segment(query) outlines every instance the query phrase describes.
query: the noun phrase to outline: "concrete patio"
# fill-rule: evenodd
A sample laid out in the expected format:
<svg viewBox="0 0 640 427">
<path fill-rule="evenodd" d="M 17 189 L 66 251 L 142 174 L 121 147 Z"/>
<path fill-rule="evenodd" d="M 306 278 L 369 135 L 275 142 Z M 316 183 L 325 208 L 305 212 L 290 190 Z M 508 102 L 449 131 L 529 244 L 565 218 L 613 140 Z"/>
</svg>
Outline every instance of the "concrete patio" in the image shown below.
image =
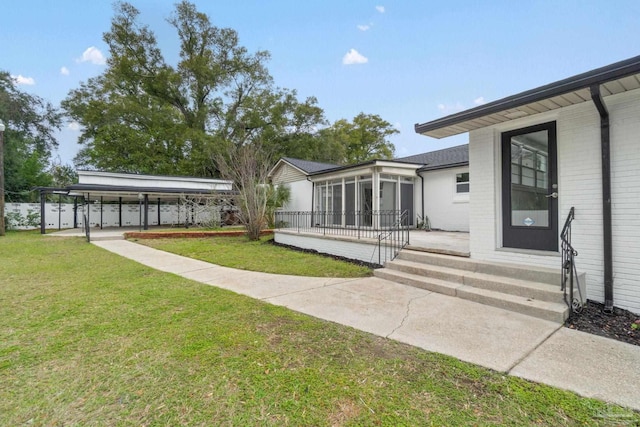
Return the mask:
<svg viewBox="0 0 640 427">
<path fill-rule="evenodd" d="M 409 238 L 409 248 L 411 249 L 443 254 L 450 255 L 464 256 L 468 257 L 470 255 L 469 244 L 469 233 L 463 232 L 430 231 L 422 230 L 411 230 Z"/>
</svg>

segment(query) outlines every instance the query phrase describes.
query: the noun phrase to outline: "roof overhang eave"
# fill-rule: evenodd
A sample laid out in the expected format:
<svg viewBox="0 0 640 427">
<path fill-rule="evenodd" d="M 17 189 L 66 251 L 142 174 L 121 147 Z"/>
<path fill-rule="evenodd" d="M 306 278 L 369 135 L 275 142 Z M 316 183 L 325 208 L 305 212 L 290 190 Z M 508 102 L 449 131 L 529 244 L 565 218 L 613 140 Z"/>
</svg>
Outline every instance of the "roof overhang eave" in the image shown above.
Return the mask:
<svg viewBox="0 0 640 427">
<path fill-rule="evenodd" d="M 436 166 L 431 166 L 427 165 L 420 168 L 415 172 L 419 173 L 426 172 L 430 171 L 446 169 L 468 166 L 469 166 L 469 162 L 468 161 L 464 162 L 461 162 L 453 164 L 440 165 Z"/>
</svg>

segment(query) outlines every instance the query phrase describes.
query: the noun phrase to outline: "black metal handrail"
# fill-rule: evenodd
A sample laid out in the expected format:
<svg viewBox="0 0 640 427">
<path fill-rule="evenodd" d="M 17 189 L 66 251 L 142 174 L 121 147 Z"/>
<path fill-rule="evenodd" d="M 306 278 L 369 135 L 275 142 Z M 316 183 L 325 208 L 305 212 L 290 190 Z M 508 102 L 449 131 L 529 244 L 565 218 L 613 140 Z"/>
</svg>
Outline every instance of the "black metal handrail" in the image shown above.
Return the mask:
<svg viewBox="0 0 640 427">
<path fill-rule="evenodd" d="M 300 233 L 307 233 L 347 237 L 359 239 L 378 239 L 379 233 L 393 229 L 403 213 L 397 210 L 386 210 L 382 211 L 279 211 L 275 213 L 275 229 L 284 230 Z M 403 219 L 407 226 L 410 225 L 411 218 L 407 214 Z"/>
<path fill-rule="evenodd" d="M 378 244 L 377 248 L 378 256 L 378 265 L 384 265 L 384 262 L 393 260 L 403 248 L 409 244 L 409 233 L 408 218 L 409 212 L 405 209 L 398 217 L 396 221 L 390 229 L 378 235 Z"/>
<path fill-rule="evenodd" d="M 563 291 L 564 299 L 570 310 L 571 314 L 574 312 L 580 312 L 582 308 L 582 298 L 577 271 L 575 264 L 575 257 L 578 256 L 578 253 L 571 244 L 571 228 L 572 222 L 575 217 L 575 208 L 571 207 L 561 233 L 561 248 L 562 256 L 561 279 L 561 290 Z M 574 298 L 574 281 L 577 283 L 580 300 Z M 567 291 L 570 297 L 567 300 Z"/>
</svg>

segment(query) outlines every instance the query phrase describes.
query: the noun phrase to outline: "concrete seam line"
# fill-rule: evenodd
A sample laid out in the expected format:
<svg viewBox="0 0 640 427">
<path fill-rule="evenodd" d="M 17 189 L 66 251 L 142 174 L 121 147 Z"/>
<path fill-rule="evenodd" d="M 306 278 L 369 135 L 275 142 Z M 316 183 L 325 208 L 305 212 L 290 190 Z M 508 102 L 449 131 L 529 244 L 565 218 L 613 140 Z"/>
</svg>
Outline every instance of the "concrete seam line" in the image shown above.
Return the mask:
<svg viewBox="0 0 640 427">
<path fill-rule="evenodd" d="M 270 302 L 271 299 L 279 298 L 285 296 L 292 295 L 304 292 L 320 289 L 327 287 L 335 286 L 335 284 L 331 285 L 332 284 L 321 284 L 323 285 L 303 289 L 297 290 L 290 292 L 286 292 L 281 294 L 269 296 L 268 297 L 258 298 L 257 299 L 264 301 Z M 299 311 L 295 309 L 291 310 L 297 311 Z"/>
<path fill-rule="evenodd" d="M 521 363 L 533 353 L 545 343 L 562 328 L 564 327 L 564 324 L 560 324 L 557 328 L 551 331 L 547 336 L 530 351 L 517 360 L 516 360 L 514 364 L 508 368 L 505 372 L 510 375 L 512 370 L 516 367 Z"/>
</svg>

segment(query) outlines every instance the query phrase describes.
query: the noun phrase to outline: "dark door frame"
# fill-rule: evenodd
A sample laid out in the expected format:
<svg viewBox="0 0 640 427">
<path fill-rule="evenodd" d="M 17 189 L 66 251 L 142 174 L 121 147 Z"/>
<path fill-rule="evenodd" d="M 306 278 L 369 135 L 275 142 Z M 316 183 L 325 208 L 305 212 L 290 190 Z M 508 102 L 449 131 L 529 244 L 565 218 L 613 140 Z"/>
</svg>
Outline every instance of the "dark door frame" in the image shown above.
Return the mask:
<svg viewBox="0 0 640 427">
<path fill-rule="evenodd" d="M 548 134 L 548 171 L 547 194 L 558 193 L 557 184 L 558 180 L 557 169 L 557 141 L 556 122 L 554 121 L 505 132 L 501 134 L 501 149 L 502 159 L 501 163 L 502 173 L 502 215 L 503 247 L 551 251 L 558 252 L 558 198 L 548 197 L 550 215 L 548 227 L 529 227 L 525 225 L 511 225 L 512 216 L 511 209 L 511 137 L 546 130 Z"/>
</svg>

